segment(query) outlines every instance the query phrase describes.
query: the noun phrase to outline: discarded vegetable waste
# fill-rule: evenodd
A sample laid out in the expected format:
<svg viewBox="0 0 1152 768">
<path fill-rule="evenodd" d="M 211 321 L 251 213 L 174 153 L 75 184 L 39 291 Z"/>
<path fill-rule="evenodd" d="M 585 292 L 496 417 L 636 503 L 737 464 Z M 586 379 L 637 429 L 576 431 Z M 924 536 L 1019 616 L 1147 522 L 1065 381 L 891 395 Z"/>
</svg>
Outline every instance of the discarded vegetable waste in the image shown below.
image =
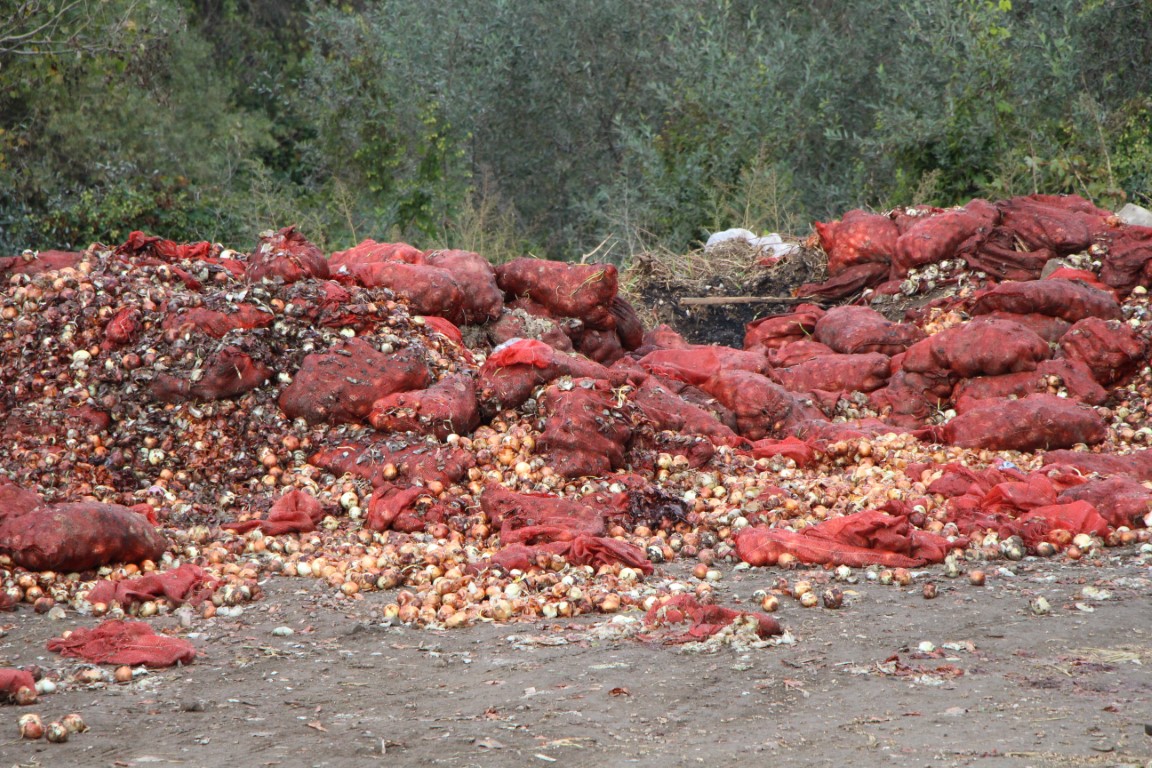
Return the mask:
<svg viewBox="0 0 1152 768">
<path fill-rule="evenodd" d="M 712 564 L 921 567 L 957 551 L 975 562 L 1147 541 L 1152 436 L 1147 287 L 1152 280 L 1152 237 L 1078 198 L 1037 195 L 955 209 L 900 209 L 884 215 L 856 211 L 816 229 L 831 279 L 796 289 L 799 296 L 857 301 L 837 308 L 805 303 L 748 325 L 744 350 L 690 343 L 669 327 L 644 330 L 613 266 L 519 259 L 494 268 L 479 254 L 367 241 L 327 259 L 294 228 L 264 234 L 249 254 L 207 243 L 179 244 L 135 232 L 123 245 L 0 259 L 0 429 L 9 448 L 0 461 L 0 608 L 64 606 L 108 621 L 49 643 L 58 652 L 99 663 L 159 666 L 193 661 L 195 647 L 136 622 L 186 605 L 207 619 L 261 598 L 260 579 L 275 576 L 321 578 L 342 600 L 387 591 L 385 615 L 407 624 L 459 627 L 478 622 L 643 610 L 647 627 L 687 626 L 665 642 L 699 642 L 736 626 L 763 640 L 783 631 L 774 617 L 712 605 Z M 706 566 L 695 597 L 661 588 L 661 568 L 679 559 Z M 0 670 L 0 690 L 13 700 L 32 683 L 17 670 Z M 838 587 L 821 593 L 828 609 L 851 608 Z"/>
</svg>

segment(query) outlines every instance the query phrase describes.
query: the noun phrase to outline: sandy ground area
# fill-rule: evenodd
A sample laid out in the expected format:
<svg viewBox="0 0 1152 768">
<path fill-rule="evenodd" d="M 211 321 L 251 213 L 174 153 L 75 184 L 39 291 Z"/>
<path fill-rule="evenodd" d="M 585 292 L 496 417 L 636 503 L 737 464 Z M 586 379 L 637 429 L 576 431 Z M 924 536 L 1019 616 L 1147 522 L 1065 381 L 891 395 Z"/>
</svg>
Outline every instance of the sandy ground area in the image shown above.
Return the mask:
<svg viewBox="0 0 1152 768">
<path fill-rule="evenodd" d="M 455 631 L 420 630 L 380 622 L 380 610 L 392 595 L 380 592 L 349 601 L 316 580 L 276 578 L 266 583 L 267 597 L 236 618 L 195 619 L 185 628 L 168 616 L 154 621 L 192 639 L 201 655 L 191 666 L 139 674 L 128 684 L 64 685 L 32 706 L 0 709 L 0 766 L 547 766 L 841 765 L 882 766 L 1152 766 L 1152 557 L 1125 547 L 1077 562 L 1035 559 L 989 564 L 985 586 L 945 577 L 940 567 L 918 571 L 910 586 L 883 585 L 855 571 L 842 609 L 807 608 L 785 595 L 778 614 L 791 642 L 764 647 L 671 645 L 640 630 L 640 613 L 529 623 L 485 624 Z M 94 619 L 72 616 L 55 622 L 26 610 L 1 616 L 0 664 L 39 665 L 67 681 L 83 666 L 45 651 L 46 639 L 70 627 L 93 625 Z M 727 567 L 717 589 L 720 604 L 752 608 L 752 592 L 807 578 L 819 587 L 833 577 L 829 571 L 733 570 Z M 47 721 L 78 711 L 91 729 L 61 744 L 17 740 L 16 716 L 35 711 Z M 692 580 L 678 565 L 649 578 Z M 923 583 L 938 585 L 938 597 L 924 599 Z M 1038 615 L 1033 607 L 1043 596 L 1051 612 Z"/>
</svg>

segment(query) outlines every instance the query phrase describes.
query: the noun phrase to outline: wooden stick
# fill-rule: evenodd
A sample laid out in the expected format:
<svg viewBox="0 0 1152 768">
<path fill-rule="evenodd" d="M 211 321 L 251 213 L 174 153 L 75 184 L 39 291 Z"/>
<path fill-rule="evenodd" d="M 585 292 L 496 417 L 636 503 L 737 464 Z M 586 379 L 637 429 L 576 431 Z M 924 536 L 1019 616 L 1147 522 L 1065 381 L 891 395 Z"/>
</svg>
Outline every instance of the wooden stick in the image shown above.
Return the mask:
<svg viewBox="0 0 1152 768">
<path fill-rule="evenodd" d="M 774 303 L 785 304 L 811 302 L 815 301 L 812 297 L 801 298 L 786 296 L 765 296 L 761 297 L 747 296 L 735 296 L 731 297 L 718 296 L 714 297 L 687 297 L 679 299 L 679 306 L 701 306 L 737 304 Z"/>
</svg>

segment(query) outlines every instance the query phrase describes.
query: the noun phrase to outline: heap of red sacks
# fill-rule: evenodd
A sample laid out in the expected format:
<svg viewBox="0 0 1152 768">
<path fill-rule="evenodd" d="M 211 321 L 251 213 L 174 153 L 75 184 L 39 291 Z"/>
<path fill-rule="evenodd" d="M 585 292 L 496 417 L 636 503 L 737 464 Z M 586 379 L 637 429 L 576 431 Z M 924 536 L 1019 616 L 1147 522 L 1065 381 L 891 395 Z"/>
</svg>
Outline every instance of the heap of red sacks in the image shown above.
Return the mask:
<svg viewBox="0 0 1152 768">
<path fill-rule="evenodd" d="M 205 243 L 182 245 L 136 233 L 116 250 L 0 259 L 0 273 L 27 299 L 50 294 L 56 303 L 29 315 L 14 300 L 5 306 L 11 348 L 71 321 L 70 338 L 47 348 L 61 371 L 51 394 L 32 369 L 6 370 L 0 426 L 18 448 L 0 468 L 20 483 L 90 500 L 51 504 L 5 480 L 0 491 L 0 551 L 25 568 L 85 571 L 111 561 L 158 559 L 163 541 L 141 509 L 92 501 L 95 488 L 137 483 L 180 454 L 188 523 L 216 513 L 205 491 L 235 472 L 195 451 L 243 451 L 273 431 L 307 452 L 302 463 L 372 483 L 364 524 L 369 530 L 440 533 L 481 516 L 503 548 L 473 566 L 525 570 L 558 556 L 574 564 L 622 563 L 645 573 L 653 569 L 644 551 L 610 534 L 649 514 L 628 501 L 653 480 L 659 454 L 683 455 L 692 467 L 706 467 L 721 446 L 757 458 L 785 457 L 804 467 L 834 442 L 904 431 L 923 441 L 994 450 L 1050 451 L 1051 465 L 1040 473 L 917 467 L 918 483 L 936 472 L 928 492 L 949 497 L 951 538 L 920 529 L 914 499 L 833 519 L 799 532 L 755 525 L 739 533 L 736 552 L 753 565 L 774 564 L 784 552 L 811 563 L 916 565 L 936 561 L 985 530 L 1020 536 L 1029 543 L 1141 524 L 1151 495 L 1140 483 L 1152 477 L 1143 459 L 1061 450 L 1102 444 L 1109 426 L 1097 408 L 1148 364 L 1148 329 L 1126 313 L 1124 299 L 1152 282 L 1152 229 L 1125 225 L 1078 197 L 1035 196 L 948 210 L 917 208 L 881 215 L 858 211 L 817 228 L 830 279 L 797 291 L 814 302 L 748 325 L 744 349 L 692 344 L 667 327 L 645 331 L 634 309 L 619 294 L 615 266 L 519 259 L 495 267 L 477 253 L 368 242 L 327 257 L 291 227 L 268 235 L 247 256 Z M 490 483 L 479 496 L 479 513 L 449 491 L 465 483 L 478 460 L 457 438 L 497 419 L 528 414 L 537 420 L 536 452 L 556 474 L 569 478 L 627 473 L 633 496 L 571 498 L 520 493 Z M 259 486 L 245 506 L 270 511 L 222 523 L 238 534 L 257 528 L 269 535 L 314 531 L 329 510 L 299 488 L 275 499 Z M 201 599 L 211 580 L 197 572 L 173 580 L 100 587 L 100 599 L 130 601 L 138 594 L 163 594 L 177 601 Z M 78 430 L 106 448 L 101 462 L 68 459 L 74 487 L 62 489 L 41 453 Z M 863 303 L 825 308 L 815 303 L 864 293 L 873 303 L 951 285 L 949 295 L 891 319 Z M 133 429 L 162 436 L 140 450 L 123 450 Z"/>
</svg>

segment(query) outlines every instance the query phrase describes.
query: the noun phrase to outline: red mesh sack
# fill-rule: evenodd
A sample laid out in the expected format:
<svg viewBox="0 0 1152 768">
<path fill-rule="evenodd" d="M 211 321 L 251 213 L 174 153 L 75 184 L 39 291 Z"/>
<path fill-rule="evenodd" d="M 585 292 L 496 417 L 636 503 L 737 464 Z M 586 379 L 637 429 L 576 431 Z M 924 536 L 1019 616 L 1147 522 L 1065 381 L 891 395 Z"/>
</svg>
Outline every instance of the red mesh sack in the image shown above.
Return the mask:
<svg viewBox="0 0 1152 768">
<path fill-rule="evenodd" d="M 837 354 L 833 349 L 819 342 L 805 339 L 800 341 L 795 341 L 778 348 L 766 351 L 768 361 L 773 368 L 782 367 L 788 367 L 828 355 Z"/>
<path fill-rule="evenodd" d="M 245 330 L 268 327 L 274 322 L 274 315 L 263 311 L 251 304 L 240 302 L 226 312 L 216 311 L 202 307 L 181 309 L 165 317 L 161 325 L 163 329 L 171 334 L 173 339 L 186 335 L 192 331 L 199 331 L 219 340 L 231 331 L 239 329 Z"/>
<path fill-rule="evenodd" d="M 794 426 L 813 420 L 820 420 L 823 416 L 815 407 L 802 401 L 799 397 L 762 375 L 742 370 L 723 370 L 701 385 L 701 389 L 714 397 L 735 415 L 738 433 L 754 441 L 769 437 L 781 437 Z"/>
<path fill-rule="evenodd" d="M 375 401 L 393 393 L 427 388 L 431 381 L 431 372 L 421 355 L 413 349 L 406 348 L 392 354 L 382 353 L 362 338 L 343 340 L 328 352 L 308 354 L 292 382 L 281 392 L 279 406 L 290 419 L 303 418 L 310 424 L 327 423 L 332 424 L 362 422 L 369 414 Z"/>
<path fill-rule="evenodd" d="M 378 531 L 411 529 L 411 526 L 397 525 L 401 518 L 415 516 L 417 502 L 423 500 L 425 507 L 432 501 L 429 492 L 424 487 L 418 486 L 402 488 L 390 484 L 386 484 L 375 489 L 367 504 L 367 514 L 364 525 L 368 529 Z M 423 530 L 424 524 L 421 520 L 414 530 Z"/>
<path fill-rule="evenodd" d="M 282 496 L 273 504 L 266 519 L 262 520 L 252 520 L 223 524 L 223 528 L 242 534 L 258 527 L 265 535 L 275 536 L 290 533 L 313 532 L 324 515 L 322 506 L 316 498 L 300 490 L 296 489 Z"/>
<path fill-rule="evenodd" d="M 940 378 L 898 370 L 890 377 L 887 385 L 870 393 L 869 400 L 873 407 L 884 414 L 885 420 L 896 426 L 909 428 L 919 426 L 929 419 L 937 408 L 941 407 L 947 400 L 954 384 L 950 374 Z"/>
<path fill-rule="evenodd" d="M 434 435 L 440 440 L 451 434 L 467 434 L 477 427 L 480 420 L 475 383 L 469 375 L 454 373 L 426 389 L 393 394 L 377 400 L 373 405 L 367 421 L 377 430 L 391 432 L 415 432 Z"/>
<path fill-rule="evenodd" d="M 943 442 L 965 448 L 1029 451 L 1067 448 L 1080 443 L 1092 445 L 1102 442 L 1106 436 L 1107 429 L 1102 417 L 1093 409 L 1070 400 L 1047 394 L 1034 394 L 1019 400 L 990 401 L 957 416 L 937 431 Z"/>
<path fill-rule="evenodd" d="M 1043 279 L 1048 280 L 1064 280 L 1077 281 L 1098 289 L 1106 291 L 1114 295 L 1118 295 L 1114 289 L 1100 281 L 1095 273 L 1089 270 L 1079 269 L 1064 266 L 1060 266 L 1048 273 Z"/>
<path fill-rule="evenodd" d="M 1107 400 L 1108 392 L 1096 382 L 1090 370 L 1080 362 L 1068 360 L 1048 360 L 1040 363 L 1035 371 L 987 377 L 977 377 L 959 382 L 951 396 L 958 412 L 963 412 L 979 405 L 979 401 L 1018 397 L 1047 392 L 1053 376 L 1065 387 L 1070 397 L 1080 402 L 1092 405 L 1101 405 Z"/>
<path fill-rule="evenodd" d="M 0 475 L 0 522 L 6 519 L 19 517 L 35 510 L 43 505 L 43 501 L 40 496 L 19 486 L 7 478 Z"/>
<path fill-rule="evenodd" d="M 653 567 L 640 548 L 626 542 L 608 538 L 588 535 L 578 535 L 570 540 L 560 540 L 531 545 L 513 544 L 503 547 L 492 555 L 486 566 L 500 568 L 507 572 L 514 570 L 526 571 L 540 567 L 547 567 L 552 556 L 563 557 L 570 565 L 594 567 L 618 564 L 639 570 L 646 574 L 652 573 Z"/>
<path fill-rule="evenodd" d="M 828 519 L 813 527 L 804 529 L 806 535 L 853 546 L 896 553 L 927 562 L 942 562 L 951 549 L 965 546 L 967 542 L 951 543 L 944 537 L 919 530 L 913 526 L 905 516 L 888 514 L 878 510 L 866 510 L 861 512 Z"/>
<path fill-rule="evenodd" d="M 575 349 L 581 354 L 596 362 L 606 365 L 610 365 L 625 354 L 618 335 L 615 330 L 582 329 L 579 334 L 574 344 Z"/>
<path fill-rule="evenodd" d="M 889 267 L 882 263 L 866 263 L 850 267 L 843 272 L 822 282 L 801 284 L 794 292 L 794 297 L 807 299 L 832 301 L 841 300 L 870 288 L 878 286 L 885 282 L 889 275 Z"/>
<path fill-rule="evenodd" d="M 1152 492 L 1141 483 L 1126 477 L 1110 477 L 1101 479 L 1090 479 L 1079 485 L 1064 490 L 1056 497 L 1059 503 L 1067 503 L 1075 501 L 1083 501 L 1091 504 L 1110 526 L 1117 528 L 1124 526 L 1131 528 L 1143 527 L 1145 518 L 1152 509 Z"/>
<path fill-rule="evenodd" d="M 110 606 L 114 601 L 124 608 L 136 603 L 165 598 L 177 605 L 187 602 L 197 606 L 213 594 L 219 582 L 206 573 L 200 567 L 190 563 L 186 563 L 165 573 L 149 573 L 139 577 L 117 581 L 99 580 L 89 593 L 87 599 L 90 604 L 102 603 Z"/>
<path fill-rule="evenodd" d="M 616 326 L 612 311 L 613 301 L 617 295 L 618 281 L 616 267 L 606 264 L 578 264 L 529 258 L 518 258 L 497 267 L 497 283 L 510 296 L 527 296 L 546 307 L 554 317 L 574 317 L 583 321 L 590 329 L 611 330 Z"/>
<path fill-rule="evenodd" d="M 1018 323 L 995 319 L 979 318 L 964 324 L 951 327 L 911 346 L 903 356 L 902 369 L 909 372 L 931 374 L 949 373 L 961 378 L 968 378 L 983 375 L 997 375 L 1034 370 L 1039 362 L 1052 356 L 1048 343 L 1031 331 Z"/>
<path fill-rule="evenodd" d="M 1104 239 L 1107 244 L 1107 252 L 1103 258 L 1100 273 L 1100 281 L 1125 295 L 1138 285 L 1149 286 L 1152 282 L 1152 227 L 1128 226 L 1107 234 Z"/>
<path fill-rule="evenodd" d="M 970 312 L 974 315 L 983 315 L 996 311 L 1020 314 L 1039 314 L 1062 318 L 1071 323 L 1090 317 L 1109 319 L 1120 319 L 1122 315 L 1119 304 L 1110 292 L 1097 289 L 1078 281 L 1060 280 L 1035 280 L 1027 282 L 1002 283 L 981 293 L 970 303 Z"/>
<path fill-rule="evenodd" d="M 14 699 L 21 689 L 25 688 L 35 691 L 35 681 L 31 673 L 21 669 L 9 668 L 0 668 L 0 695 L 5 699 Z"/>
<path fill-rule="evenodd" d="M 780 635 L 783 631 L 775 618 L 763 613 L 745 612 L 714 605 L 702 605 L 691 595 L 677 594 L 655 605 L 645 613 L 644 622 L 646 626 L 656 627 L 689 623 L 689 627 L 684 634 L 665 639 L 667 643 L 699 642 L 707 639 L 737 620 L 746 618 L 755 622 L 756 634 L 762 638 Z"/>
<path fill-rule="evenodd" d="M 894 429 L 892 425 L 877 418 L 861 418 L 840 422 L 831 422 L 823 420 L 811 421 L 794 430 L 796 436 L 816 446 L 825 445 L 831 442 L 864 438 L 871 438 L 883 435 L 905 432 L 901 429 Z"/>
<path fill-rule="evenodd" d="M 467 451 L 433 442 L 417 441 L 407 443 L 393 439 L 343 443 L 316 452 L 309 458 L 309 462 L 338 476 L 348 473 L 368 481 L 377 488 L 397 478 L 427 482 L 438 481 L 447 486 L 460 481 L 475 464 L 474 456 Z"/>
<path fill-rule="evenodd" d="M 661 324 L 647 332 L 644 336 L 642 347 L 646 348 L 667 349 L 684 348 L 691 346 L 682 335 L 666 324 Z M 816 306 L 812 308 L 821 311 Z"/>
<path fill-rule="evenodd" d="M 406 243 L 379 243 L 371 239 L 367 239 L 350 249 L 333 253 L 329 260 L 329 266 L 332 273 L 348 274 L 350 267 L 380 262 L 395 261 L 411 264 L 421 264 L 425 262 L 424 252 Z"/>
<path fill-rule="evenodd" d="M 1049 478 L 1041 474 L 1033 474 L 1022 480 L 1001 482 L 995 485 L 984 495 L 980 502 L 981 507 L 989 512 L 1007 513 L 1013 516 L 1025 511 L 1055 503 L 1057 495 L 1054 485 Z"/>
<path fill-rule="evenodd" d="M 725 423 L 713 412 L 689 402 L 653 378 L 649 378 L 631 394 L 630 399 L 653 424 L 656 430 L 669 430 L 689 435 L 701 435 L 717 443 L 730 445 L 738 439 L 733 429 Z"/>
<path fill-rule="evenodd" d="M 899 231 L 896 224 L 888 217 L 857 209 L 845 213 L 841 220 L 827 223 L 816 222 L 814 226 L 822 248 L 828 256 L 828 275 L 835 276 L 856 265 L 866 263 L 889 264 L 895 249 Z"/>
<path fill-rule="evenodd" d="M 132 231 L 126 241 L 115 249 L 114 254 L 119 257 L 137 258 L 142 257 L 152 257 L 168 263 L 186 260 L 203 260 L 217 254 L 218 249 L 209 242 L 200 242 L 184 244 L 154 236 L 150 236 L 140 231 Z M 56 252 L 41 252 L 41 259 L 47 253 Z"/>
<path fill-rule="evenodd" d="M 910 324 L 892 322 L 870 307 L 845 306 L 829 309 L 817 322 L 814 329 L 814 339 L 843 354 L 880 353 L 890 356 L 898 354 L 925 337 L 924 333 L 918 328 Z"/>
<path fill-rule="evenodd" d="M 1092 504 L 1082 499 L 1068 503 L 1037 507 L 1018 517 L 1018 522 L 1024 530 L 1031 530 L 1033 538 L 1041 536 L 1052 530 L 1061 529 L 1075 534 L 1084 533 L 1106 536 L 1109 530 L 1108 522 L 1100 515 Z M 1025 541 L 1029 544 L 1035 543 L 1026 537 Z M 1042 522 L 1043 526 L 1031 525 L 1037 522 Z"/>
<path fill-rule="evenodd" d="M 493 350 L 481 368 L 478 379 L 478 392 L 483 405 L 494 411 L 521 406 L 529 397 L 535 387 L 563 376 L 580 377 L 609 380 L 616 386 L 627 379 L 600 364 L 580 356 L 559 352 L 541 341 L 525 339 L 514 341 Z"/>
<path fill-rule="evenodd" d="M 733 412 L 708 393 L 701 389 L 679 381 L 657 377 L 660 384 L 690 404 L 703 409 L 714 415 L 725 425 L 734 430 L 736 426 L 736 418 Z"/>
<path fill-rule="evenodd" d="M 540 439 L 540 447 L 549 454 L 549 464 L 560 476 L 573 477 L 592 475 L 605 475 L 624 466 L 624 454 L 632 434 L 631 426 L 621 411 L 621 406 L 609 383 L 602 380 L 581 378 L 572 380 L 570 388 L 562 388 L 555 385 L 548 387 L 540 401 L 541 410 L 547 415 L 544 429 Z"/>
<path fill-rule="evenodd" d="M 745 350 L 751 350 L 758 348 L 775 349 L 792 342 L 812 337 L 818 320 L 824 315 L 824 310 L 814 304 L 800 304 L 793 311 L 785 314 L 769 316 L 747 324 L 744 342 Z M 655 345 L 667 348 L 682 346 L 669 343 Z"/>
<path fill-rule="evenodd" d="M 256 281 L 268 278 L 279 278 L 288 284 L 309 278 L 329 279 L 329 265 L 322 252 L 293 227 L 286 227 L 269 236 L 262 237 L 250 258 L 246 274 L 249 279 Z"/>
<path fill-rule="evenodd" d="M 138 563 L 144 560 L 158 560 L 167 547 L 167 541 L 145 515 L 124 506 L 94 502 L 75 502 L 41 507 L 22 515 L 5 517 L 0 523 L 0 553 L 10 556 L 15 564 L 31 571 L 49 570 L 67 572 L 93 570 L 109 563 Z"/>
<path fill-rule="evenodd" d="M 889 359 L 886 355 L 877 353 L 822 356 L 787 368 L 777 368 L 772 371 L 772 377 L 788 390 L 795 392 L 807 392 L 818 390 L 840 393 L 853 392 L 871 392 L 885 385 L 889 377 Z"/>
<path fill-rule="evenodd" d="M 603 531 L 607 511 L 597 508 L 588 502 L 540 493 L 516 493 L 497 483 L 489 482 L 480 498 L 480 506 L 491 525 L 500 528 L 502 532 L 530 526 L 552 525 L 577 533 L 597 534 Z"/>
<path fill-rule="evenodd" d="M 781 456 L 792 460 L 798 468 L 805 468 L 815 463 L 821 453 L 811 442 L 793 436 L 789 436 L 779 440 L 769 438 L 757 441 L 752 446 L 752 456 L 757 459 Z"/>
<path fill-rule="evenodd" d="M 631 351 L 643 346 L 645 334 L 643 324 L 634 307 L 627 300 L 617 295 L 612 302 L 611 311 L 614 318 L 616 331 L 623 349 Z"/>
<path fill-rule="evenodd" d="M 1034 195 L 1025 197 L 1018 197 L 996 204 L 1002 214 L 1002 224 L 1028 247 L 1034 249 L 1047 248 L 1061 256 L 1087 249 L 1096 237 L 1108 229 L 1107 219 L 1113 214 L 1096 207 L 1083 198 L 1075 195 L 1062 196 L 1054 195 Z"/>
<path fill-rule="evenodd" d="M 656 350 L 642 357 L 639 362 L 644 369 L 659 376 L 676 379 L 697 387 L 723 370 L 743 370 L 763 374 L 770 370 L 769 362 L 765 355 L 757 351 L 744 351 L 718 345 L 695 345 L 688 348 Z"/>
<path fill-rule="evenodd" d="M 272 369 L 254 360 L 237 346 L 226 346 L 210 355 L 200 370 L 200 376 L 196 380 L 159 372 L 148 389 L 153 397 L 160 402 L 175 403 L 187 400 L 215 400 L 235 397 L 265 384 L 275 374 Z"/>
<path fill-rule="evenodd" d="M 1061 318 L 1042 314 L 1017 314 L 1009 312 L 993 311 L 983 316 L 990 318 L 1019 323 L 1050 343 L 1058 341 L 1071 326 L 1070 322 Z"/>
<path fill-rule="evenodd" d="M 111 350 L 130 343 L 142 327 L 141 323 L 142 315 L 140 308 L 132 306 L 124 306 L 112 318 L 105 327 L 104 335 L 105 339 L 100 346 L 106 351 Z"/>
<path fill-rule="evenodd" d="M 84 256 L 84 252 L 67 252 L 55 250 L 37 251 L 32 259 L 26 259 L 22 256 L 0 258 L 0 276 L 5 278 L 10 275 L 21 274 L 30 276 L 51 271 L 56 271 L 67 268 L 74 268 Z"/>
<path fill-rule="evenodd" d="M 652 574 L 654 568 L 642 549 L 630 543 L 606 537 L 581 535 L 573 539 L 565 556 L 569 563 L 579 566 L 590 566 L 594 568 L 618 563 L 631 568 L 639 570 L 645 574 Z"/>
<path fill-rule="evenodd" d="M 435 333 L 450 341 L 457 349 L 462 358 L 469 363 L 473 363 L 474 359 L 464 340 L 463 335 L 458 327 L 446 319 L 436 316 L 422 316 L 425 326 Z"/>
<path fill-rule="evenodd" d="M 945 209 L 933 206 L 923 205 L 917 205 L 898 208 L 891 211 L 889 215 L 896 224 L 901 236 L 923 219 L 943 213 Z"/>
<path fill-rule="evenodd" d="M 1056 256 L 1055 252 L 1045 248 L 1024 251 L 1018 250 L 1015 234 L 1007 227 L 996 227 L 986 236 L 978 235 L 965 242 L 960 248 L 957 253 L 966 263 L 971 270 L 983 272 L 998 280 L 1017 280 L 1022 281 L 1039 279 L 1047 262 Z"/>
<path fill-rule="evenodd" d="M 1049 451 L 1043 458 L 1043 465 L 1058 465 L 1070 467 L 1085 473 L 1096 473 L 1102 476 L 1118 475 L 1128 477 L 1141 482 L 1152 481 L 1152 451 L 1144 449 L 1125 455 L 1087 453 L 1080 451 L 1065 450 Z"/>
<path fill-rule="evenodd" d="M 460 310 L 461 321 L 468 324 L 481 324 L 499 317 L 503 308 L 503 293 L 497 284 L 495 270 L 489 261 L 479 254 L 463 250 L 444 250 L 429 252 L 425 258 L 427 265 L 447 270 L 463 292 L 463 300 Z"/>
<path fill-rule="evenodd" d="M 549 318 L 532 315 L 524 310 L 517 308 L 507 310 L 495 321 L 486 326 L 488 337 L 495 346 L 500 346 L 514 340 L 539 340 L 559 351 L 568 352 L 573 351 L 572 341 L 557 322 Z"/>
<path fill-rule="evenodd" d="M 918 219 L 897 241 L 891 272 L 892 277 L 905 277 L 909 271 L 953 257 L 965 241 L 974 236 L 988 231 L 998 223 L 1000 216 L 999 212 L 993 205 L 982 199 L 974 199 L 963 208 L 947 210 L 938 214 Z"/>
<path fill-rule="evenodd" d="M 950 463 L 939 467 L 941 475 L 930 483 L 927 489 L 929 493 L 952 497 L 968 494 L 982 497 L 998 484 L 1023 480 L 1027 477 L 1020 469 L 1005 467 L 989 467 L 984 470 L 975 470 L 956 463 Z M 936 466 L 931 464 L 911 464 L 906 471 L 911 479 L 919 481 L 924 471 L 929 471 Z"/>
<path fill-rule="evenodd" d="M 860 567 L 876 564 L 892 567 L 917 567 L 924 564 L 924 560 L 889 551 L 858 546 L 784 529 L 755 526 L 742 529 L 735 538 L 735 549 L 738 557 L 753 566 L 775 566 L 781 555 L 787 553 L 808 564 L 841 565 Z"/>
<path fill-rule="evenodd" d="M 1083 363 L 1099 383 L 1105 386 L 1117 386 L 1127 381 L 1148 361 L 1148 342 L 1127 324 L 1119 320 L 1104 320 L 1092 317 L 1077 321 L 1059 341 L 1060 354 L 1067 359 Z"/>
<path fill-rule="evenodd" d="M 84 257 L 84 252 L 71 252 L 56 250 L 36 251 L 31 258 L 19 256 L 0 259 L 0 275 L 14 275 L 19 274 L 31 276 L 47 272 L 57 271 L 76 267 Z"/>
<path fill-rule="evenodd" d="M 78 658 L 94 663 L 136 666 L 142 665 L 152 668 L 157 668 L 189 663 L 197 656 L 194 646 L 187 640 L 156 634 L 148 624 L 140 621 L 108 620 L 93 628 L 76 628 L 68 638 L 52 638 L 47 643 L 48 650 L 59 653 L 67 657 Z"/>
<path fill-rule="evenodd" d="M 369 288 L 385 288 L 391 290 L 396 297 L 406 303 L 413 314 L 441 316 L 457 324 L 463 323 L 465 319 L 464 305 L 465 292 L 461 284 L 455 280 L 452 273 L 446 269 L 420 264 L 415 265 L 397 261 L 388 261 L 352 265 L 347 268 L 347 279 Z M 343 276 L 343 271 L 336 276 Z"/>
</svg>

